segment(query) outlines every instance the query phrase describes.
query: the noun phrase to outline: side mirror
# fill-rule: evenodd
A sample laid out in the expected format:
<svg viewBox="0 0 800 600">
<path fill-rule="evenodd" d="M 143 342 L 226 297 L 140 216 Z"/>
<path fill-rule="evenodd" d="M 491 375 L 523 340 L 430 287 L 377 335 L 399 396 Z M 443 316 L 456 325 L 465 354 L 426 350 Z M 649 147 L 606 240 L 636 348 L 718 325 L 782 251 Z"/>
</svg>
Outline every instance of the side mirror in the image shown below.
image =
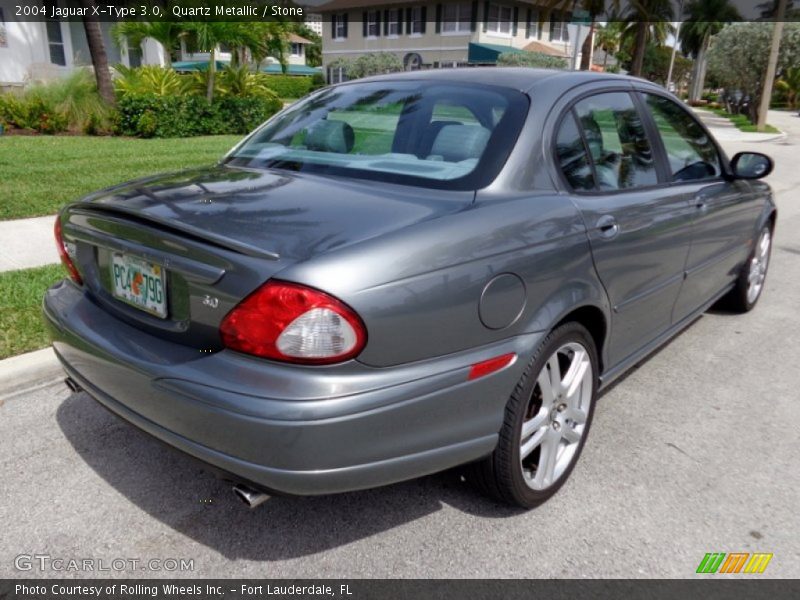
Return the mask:
<svg viewBox="0 0 800 600">
<path fill-rule="evenodd" d="M 752 152 L 742 152 L 735 155 L 731 162 L 731 168 L 735 178 L 752 180 L 764 178 L 770 174 L 774 168 L 774 164 L 771 158 L 764 154 Z"/>
</svg>

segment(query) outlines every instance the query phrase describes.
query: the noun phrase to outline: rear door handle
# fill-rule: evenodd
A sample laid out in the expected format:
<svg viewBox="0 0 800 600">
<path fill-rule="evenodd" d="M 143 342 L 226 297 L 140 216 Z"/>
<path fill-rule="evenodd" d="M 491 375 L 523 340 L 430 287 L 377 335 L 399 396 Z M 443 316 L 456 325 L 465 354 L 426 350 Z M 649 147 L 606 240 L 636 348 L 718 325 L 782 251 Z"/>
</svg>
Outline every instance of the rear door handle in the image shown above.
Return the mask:
<svg viewBox="0 0 800 600">
<path fill-rule="evenodd" d="M 604 215 L 597 220 L 596 227 L 600 236 L 605 239 L 612 239 L 618 235 L 619 231 L 619 224 L 613 216 L 609 215 Z"/>
<path fill-rule="evenodd" d="M 708 201 L 707 197 L 700 195 L 696 195 L 694 201 L 695 199 L 695 208 L 699 211 L 703 212 L 707 211 L 708 207 Z"/>
</svg>

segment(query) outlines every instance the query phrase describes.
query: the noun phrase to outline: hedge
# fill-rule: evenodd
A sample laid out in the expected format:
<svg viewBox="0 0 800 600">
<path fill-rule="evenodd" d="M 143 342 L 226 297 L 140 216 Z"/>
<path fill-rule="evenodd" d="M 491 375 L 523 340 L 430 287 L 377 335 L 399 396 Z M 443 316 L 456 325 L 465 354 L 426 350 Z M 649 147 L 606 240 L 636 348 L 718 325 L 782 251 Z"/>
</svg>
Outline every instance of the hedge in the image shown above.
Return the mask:
<svg viewBox="0 0 800 600">
<path fill-rule="evenodd" d="M 277 97 L 226 97 L 215 99 L 211 105 L 201 96 L 160 96 L 153 94 L 128 94 L 119 99 L 116 132 L 122 135 L 146 137 L 184 137 L 204 135 L 237 134 L 245 134 L 251 131 L 278 111 L 283 105 Z"/>
<path fill-rule="evenodd" d="M 274 75 L 268 74 L 263 80 L 266 87 L 273 91 L 279 98 L 301 98 L 310 92 L 312 88 L 312 77 L 306 76 Z"/>
</svg>

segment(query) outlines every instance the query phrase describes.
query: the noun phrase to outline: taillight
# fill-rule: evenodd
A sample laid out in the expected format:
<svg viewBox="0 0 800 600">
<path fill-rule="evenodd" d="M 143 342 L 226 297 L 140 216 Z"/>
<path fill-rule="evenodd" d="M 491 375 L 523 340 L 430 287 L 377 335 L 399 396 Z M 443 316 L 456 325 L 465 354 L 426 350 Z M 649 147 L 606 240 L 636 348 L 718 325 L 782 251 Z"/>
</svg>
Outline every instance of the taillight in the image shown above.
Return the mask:
<svg viewBox="0 0 800 600">
<path fill-rule="evenodd" d="M 61 261 L 68 273 L 71 279 L 77 284 L 82 285 L 82 279 L 75 265 L 72 260 L 71 255 L 75 253 L 75 248 L 74 244 L 68 245 L 63 238 L 61 220 L 60 216 L 56 216 L 54 232 L 58 253 Z"/>
<path fill-rule="evenodd" d="M 228 348 L 256 356 L 283 361 L 306 364 L 329 364 L 343 361 L 358 355 L 366 343 L 366 330 L 361 320 L 355 312 L 337 299 L 323 292 L 297 284 L 275 281 L 269 281 L 239 303 L 223 320 L 220 329 L 223 343 Z"/>
</svg>

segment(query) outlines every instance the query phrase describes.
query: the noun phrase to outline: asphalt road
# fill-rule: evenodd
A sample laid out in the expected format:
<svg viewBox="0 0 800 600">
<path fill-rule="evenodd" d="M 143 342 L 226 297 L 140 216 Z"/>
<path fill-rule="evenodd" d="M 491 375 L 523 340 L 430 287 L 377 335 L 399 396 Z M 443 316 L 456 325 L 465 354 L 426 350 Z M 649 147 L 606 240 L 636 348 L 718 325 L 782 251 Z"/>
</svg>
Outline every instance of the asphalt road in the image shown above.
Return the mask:
<svg viewBox="0 0 800 600">
<path fill-rule="evenodd" d="M 454 471 L 372 491 L 318 498 L 272 498 L 254 512 L 245 509 L 226 486 L 176 454 L 112 416 L 84 394 L 71 394 L 60 384 L 7 400 L 0 410 L 0 577 L 65 576 L 64 571 L 14 568 L 18 555 L 49 555 L 52 559 L 101 559 L 108 569 L 114 558 L 128 561 L 126 568 L 84 576 L 315 577 L 692 577 L 705 552 L 769 552 L 775 555 L 762 577 L 800 577 L 800 318 L 797 307 L 800 294 L 800 162 L 800 117 L 785 115 L 772 120 L 791 135 L 786 141 L 751 145 L 774 156 L 778 165 L 770 180 L 777 193 L 780 214 L 770 274 L 759 308 L 744 317 L 711 311 L 601 398 L 585 453 L 567 485 L 548 504 L 524 514 L 482 499 Z M 192 559 L 193 571 L 151 571 L 130 568 L 130 559 Z M 744 148 L 730 143 L 730 152 Z"/>
</svg>

